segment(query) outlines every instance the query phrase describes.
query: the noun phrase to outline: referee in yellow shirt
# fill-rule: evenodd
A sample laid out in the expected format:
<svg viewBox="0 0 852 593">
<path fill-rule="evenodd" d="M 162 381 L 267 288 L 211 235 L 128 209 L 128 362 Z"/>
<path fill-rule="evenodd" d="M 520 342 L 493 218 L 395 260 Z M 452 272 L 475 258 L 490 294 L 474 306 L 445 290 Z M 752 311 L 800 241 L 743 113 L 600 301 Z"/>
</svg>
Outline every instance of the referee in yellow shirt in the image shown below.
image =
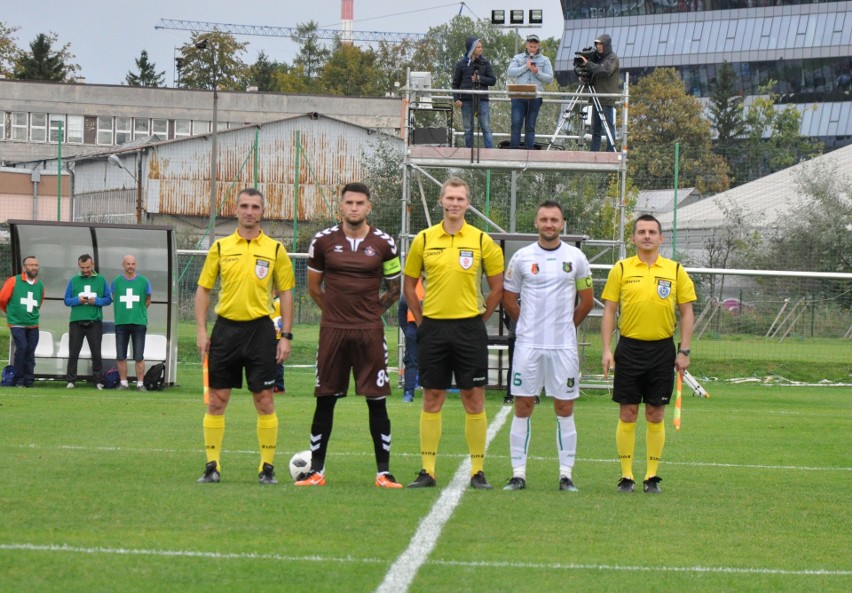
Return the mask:
<svg viewBox="0 0 852 593">
<path fill-rule="evenodd" d="M 471 488 L 492 489 L 483 472 L 487 427 L 484 397 L 488 366 L 487 335 L 485 323 L 502 299 L 504 260 L 502 251 L 486 233 L 466 223 L 463 217 L 470 206 L 468 185 L 460 178 L 453 177 L 444 182 L 439 201 L 445 216 L 440 223 L 420 232 L 412 242 L 404 270 L 404 293 L 417 327 L 418 372 L 423 390 L 423 405 L 420 422 L 420 438 L 422 469 L 410 488 L 434 487 L 436 483 L 436 458 L 442 430 L 441 410 L 454 375 L 466 414 L 465 433 L 471 460 Z M 490 287 L 483 313 L 479 303 L 481 276 L 484 272 Z M 425 274 L 423 304 L 416 296 L 416 286 L 421 274 Z"/>
<path fill-rule="evenodd" d="M 601 327 L 603 351 L 602 360 L 604 378 L 608 377 L 609 371 L 615 369 L 613 400 L 620 404 L 616 441 L 622 476 L 617 487 L 620 492 L 633 492 L 635 484 L 632 467 L 635 445 L 635 433 L 639 404 L 645 402 L 647 468 L 642 490 L 647 493 L 660 493 L 658 469 L 665 441 L 664 414 L 674 386 L 674 370 L 685 371 L 690 363 L 690 344 L 694 322 L 692 303 L 697 299 L 693 283 L 681 264 L 660 256 L 659 251 L 663 238 L 659 221 L 651 215 L 641 215 L 634 223 L 632 240 L 637 250 L 636 256 L 617 262 L 610 272 L 602 296 L 605 306 Z M 614 355 L 610 347 L 618 308 L 620 312 L 619 330 L 620 336 Z M 675 308 L 680 312 L 680 344 L 676 351 L 673 336 L 677 322 Z"/>
<path fill-rule="evenodd" d="M 261 456 L 258 472 L 260 484 L 277 484 L 274 475 L 274 460 L 278 430 L 278 420 L 275 412 L 273 393 L 276 365 L 289 358 L 292 338 L 294 274 L 291 261 L 282 244 L 264 234 L 260 227 L 265 205 L 264 196 L 258 191 L 248 187 L 239 193 L 236 204 L 237 228 L 235 233 L 217 241 L 211 246 L 198 281 L 194 307 L 197 331 L 197 346 L 202 356 L 208 356 L 209 376 L 209 401 L 203 423 L 207 463 L 199 483 L 216 483 L 220 481 L 221 465 L 220 459 L 225 427 L 224 414 L 233 388 L 241 388 L 243 370 L 258 413 L 257 433 Z M 207 331 L 207 315 L 210 303 L 210 294 L 218 277 L 220 285 L 219 298 L 215 311 L 217 318 L 210 337 Z M 273 291 L 279 296 L 282 322 L 281 339 L 276 342 L 276 330 L 271 318 Z"/>
</svg>

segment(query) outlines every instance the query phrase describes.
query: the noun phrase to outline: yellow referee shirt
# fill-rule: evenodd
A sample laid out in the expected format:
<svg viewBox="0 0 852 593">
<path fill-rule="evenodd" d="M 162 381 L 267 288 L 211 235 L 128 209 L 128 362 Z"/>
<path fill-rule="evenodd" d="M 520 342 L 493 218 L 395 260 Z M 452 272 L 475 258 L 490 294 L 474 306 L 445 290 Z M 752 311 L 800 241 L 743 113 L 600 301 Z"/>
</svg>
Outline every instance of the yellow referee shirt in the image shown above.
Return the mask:
<svg viewBox="0 0 852 593">
<path fill-rule="evenodd" d="M 258 237 L 250 241 L 243 238 L 237 232 L 214 243 L 208 253 L 198 282 L 199 286 L 212 290 L 218 277 L 220 281 L 219 299 L 215 309 L 217 315 L 233 321 L 248 321 L 271 315 L 273 290 L 282 291 L 294 288 L 295 280 L 291 261 L 283 245 L 261 232 Z"/>
<path fill-rule="evenodd" d="M 639 340 L 652 341 L 673 337 L 676 325 L 676 317 L 675 310 L 677 305 L 697 300 L 693 282 L 684 269 L 675 261 L 658 256 L 656 262 L 650 267 L 636 256 L 617 262 L 611 270 L 601 297 L 606 300 L 620 303 L 619 333 L 623 336 Z"/>
<path fill-rule="evenodd" d="M 425 270 L 425 297 L 423 303 L 423 316 L 435 319 L 462 319 L 474 317 L 482 313 L 479 296 L 481 273 L 491 277 L 504 272 L 504 259 L 502 251 L 487 234 L 465 222 L 460 230 L 453 235 L 448 234 L 440 223 L 420 232 L 413 241 L 405 265 L 405 275 L 418 279 Z"/>
</svg>

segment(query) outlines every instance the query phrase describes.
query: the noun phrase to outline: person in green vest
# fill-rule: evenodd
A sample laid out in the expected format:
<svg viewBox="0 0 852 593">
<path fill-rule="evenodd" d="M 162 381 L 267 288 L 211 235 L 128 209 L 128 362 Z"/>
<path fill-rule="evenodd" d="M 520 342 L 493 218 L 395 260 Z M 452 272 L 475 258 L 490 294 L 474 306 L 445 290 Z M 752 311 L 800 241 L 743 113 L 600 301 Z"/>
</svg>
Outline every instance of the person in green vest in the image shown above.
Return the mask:
<svg viewBox="0 0 852 593">
<path fill-rule="evenodd" d="M 98 389 L 103 389 L 103 374 L 101 354 L 103 307 L 112 304 L 112 298 L 110 288 L 105 278 L 95 271 L 95 262 L 90 254 L 84 254 L 78 257 L 79 272 L 69 280 L 64 298 L 65 305 L 71 308 L 69 327 L 69 354 L 67 368 L 67 389 L 74 389 L 77 377 L 77 365 L 84 338 L 88 341 L 91 353 L 93 379 Z"/>
<path fill-rule="evenodd" d="M 39 339 L 39 329 L 40 307 L 44 298 L 44 285 L 38 277 L 39 263 L 35 256 L 26 256 L 22 262 L 24 273 L 8 278 L 0 292 L 0 307 L 7 315 L 7 320 L 15 348 L 13 364 L 15 369 L 14 385 L 18 387 L 32 387 L 34 382 L 35 352 Z"/>
<path fill-rule="evenodd" d="M 116 364 L 120 378 L 118 389 L 128 389 L 127 364 L 128 345 L 132 339 L 136 378 L 136 387 L 138 391 L 145 391 L 143 380 L 145 371 L 144 350 L 148 322 L 147 310 L 151 302 L 151 285 L 148 279 L 136 273 L 137 261 L 133 255 L 126 255 L 122 260 L 124 274 L 116 277 L 112 282 L 111 289 L 114 299 L 114 310 L 116 349 Z"/>
</svg>

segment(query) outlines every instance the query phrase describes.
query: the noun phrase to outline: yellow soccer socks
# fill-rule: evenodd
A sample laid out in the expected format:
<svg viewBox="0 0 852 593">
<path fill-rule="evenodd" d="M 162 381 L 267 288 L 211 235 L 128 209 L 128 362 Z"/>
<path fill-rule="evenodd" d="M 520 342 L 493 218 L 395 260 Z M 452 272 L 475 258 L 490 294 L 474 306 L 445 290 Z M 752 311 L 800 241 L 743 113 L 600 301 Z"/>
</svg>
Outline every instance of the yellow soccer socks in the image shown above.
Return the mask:
<svg viewBox="0 0 852 593">
<path fill-rule="evenodd" d="M 647 422 L 646 445 L 648 458 L 647 465 L 647 472 L 645 476 L 645 480 L 658 475 L 657 473 L 665 442 L 665 427 L 664 422 L 655 423 Z"/>
<path fill-rule="evenodd" d="M 264 463 L 274 465 L 279 423 L 276 413 L 265 415 L 258 415 L 257 424 L 257 435 L 261 456 L 258 472 L 262 471 Z"/>
<path fill-rule="evenodd" d="M 471 464 L 471 477 L 484 470 L 484 464 L 486 444 L 487 422 L 487 417 L 484 411 L 477 414 L 466 413 L 465 420 L 465 435 L 470 454 Z"/>
<path fill-rule="evenodd" d="M 616 440 L 618 456 L 620 463 L 622 476 L 634 480 L 632 467 L 635 445 L 635 432 L 636 422 L 628 423 L 619 419 L 616 434 Z"/>
<path fill-rule="evenodd" d="M 217 465 L 217 470 L 221 472 L 221 465 L 220 461 L 221 455 L 221 449 L 224 436 L 225 426 L 225 420 L 224 415 L 217 415 L 205 414 L 203 421 L 203 430 L 205 447 L 207 462 L 215 461 Z"/>
<path fill-rule="evenodd" d="M 420 442 L 422 462 L 422 466 L 434 479 L 436 476 L 436 460 L 438 448 L 442 434 L 442 419 L 441 412 L 428 412 L 422 411 L 420 418 Z"/>
</svg>

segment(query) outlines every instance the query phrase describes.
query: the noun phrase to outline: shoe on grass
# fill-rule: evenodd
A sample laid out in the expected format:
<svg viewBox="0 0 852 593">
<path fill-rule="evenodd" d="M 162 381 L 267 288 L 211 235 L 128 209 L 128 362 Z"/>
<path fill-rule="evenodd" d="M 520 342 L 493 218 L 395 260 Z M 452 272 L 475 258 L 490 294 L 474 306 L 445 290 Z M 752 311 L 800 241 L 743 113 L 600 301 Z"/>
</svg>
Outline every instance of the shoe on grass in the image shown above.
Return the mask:
<svg viewBox="0 0 852 593">
<path fill-rule="evenodd" d="M 325 479 L 324 474 L 319 472 L 315 470 L 311 470 L 305 478 L 301 480 L 295 482 L 295 486 L 315 486 L 317 487 L 325 485 Z"/>
<path fill-rule="evenodd" d="M 562 491 L 574 492 L 578 492 L 578 488 L 574 484 L 571 478 L 565 476 L 561 476 L 559 483 L 559 490 Z"/>
<path fill-rule="evenodd" d="M 526 488 L 526 483 L 524 478 L 518 477 L 511 477 L 507 482 L 506 486 L 503 487 L 503 490 L 509 491 L 516 490 L 521 490 Z"/>
<path fill-rule="evenodd" d="M 205 468 L 204 473 L 201 477 L 197 479 L 197 483 L 220 483 L 220 473 L 217 468 L 217 464 L 215 461 L 211 461 L 206 464 Z"/>
<path fill-rule="evenodd" d="M 491 484 L 487 480 L 483 471 L 479 471 L 471 477 L 470 484 L 471 488 L 478 489 L 491 490 L 492 488 Z"/>
<path fill-rule="evenodd" d="M 402 484 L 398 483 L 393 475 L 389 473 L 377 474 L 375 482 L 376 487 L 382 488 L 395 489 L 399 489 L 403 488 Z"/>
<path fill-rule="evenodd" d="M 659 482 L 663 479 L 657 476 L 653 476 L 643 481 L 643 492 L 651 494 L 659 494 L 662 492 L 659 486 Z"/>
<path fill-rule="evenodd" d="M 635 484 L 634 480 L 626 477 L 622 477 L 619 481 L 617 487 L 617 491 L 624 493 L 630 493 L 634 492 Z"/>
<path fill-rule="evenodd" d="M 427 488 L 436 486 L 436 482 L 435 478 L 428 473 L 425 469 L 421 469 L 417 476 L 415 480 L 407 485 L 407 488 Z"/>
<path fill-rule="evenodd" d="M 261 472 L 259 472 L 259 483 L 263 485 L 277 485 L 278 483 L 274 476 L 274 466 L 268 463 L 263 463 Z"/>
</svg>

